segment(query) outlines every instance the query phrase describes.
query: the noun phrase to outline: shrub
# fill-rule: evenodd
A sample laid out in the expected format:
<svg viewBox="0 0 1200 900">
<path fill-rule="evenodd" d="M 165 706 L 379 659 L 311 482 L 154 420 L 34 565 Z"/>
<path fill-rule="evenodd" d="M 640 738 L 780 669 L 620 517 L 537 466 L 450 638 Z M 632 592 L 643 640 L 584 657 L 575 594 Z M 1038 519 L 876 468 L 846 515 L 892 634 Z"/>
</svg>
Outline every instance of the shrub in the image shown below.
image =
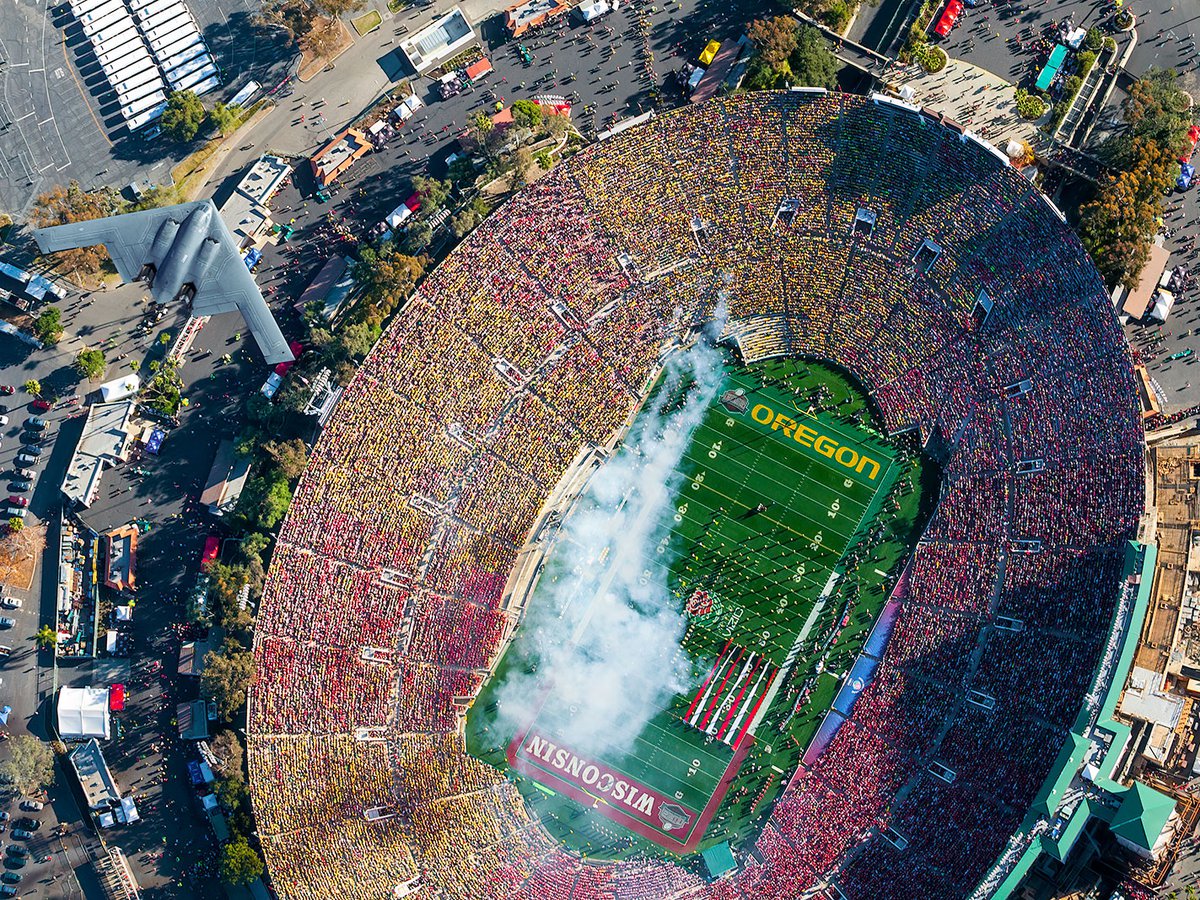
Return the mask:
<svg viewBox="0 0 1200 900">
<path fill-rule="evenodd" d="M 1016 91 L 1016 108 L 1019 116 L 1026 119 L 1038 119 L 1046 112 L 1046 103 L 1042 97 L 1031 93 L 1019 87 Z"/>
<path fill-rule="evenodd" d="M 1090 51 L 1098 51 L 1104 43 L 1104 37 L 1098 28 L 1093 26 L 1086 33 L 1084 41 L 1085 47 Z"/>
<path fill-rule="evenodd" d="M 1078 71 L 1079 77 L 1086 77 L 1094 65 L 1096 60 L 1096 53 L 1089 51 L 1084 51 L 1077 54 Z"/>
</svg>

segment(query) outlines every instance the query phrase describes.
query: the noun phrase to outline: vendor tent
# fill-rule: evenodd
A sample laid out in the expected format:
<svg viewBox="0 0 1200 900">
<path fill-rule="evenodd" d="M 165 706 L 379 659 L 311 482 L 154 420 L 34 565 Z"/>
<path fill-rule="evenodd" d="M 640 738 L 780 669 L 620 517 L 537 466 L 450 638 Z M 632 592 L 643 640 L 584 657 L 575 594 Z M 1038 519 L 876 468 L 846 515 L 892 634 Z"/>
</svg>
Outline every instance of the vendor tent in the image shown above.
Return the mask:
<svg viewBox="0 0 1200 900">
<path fill-rule="evenodd" d="M 64 740 L 94 738 L 106 740 L 110 739 L 110 723 L 108 705 L 108 691 L 104 688 L 82 688 L 62 687 L 58 698 L 57 729 L 60 737 Z"/>
<path fill-rule="evenodd" d="M 140 388 L 140 380 L 137 375 L 130 374 L 101 385 L 100 390 L 103 402 L 114 402 L 136 395 Z"/>
</svg>

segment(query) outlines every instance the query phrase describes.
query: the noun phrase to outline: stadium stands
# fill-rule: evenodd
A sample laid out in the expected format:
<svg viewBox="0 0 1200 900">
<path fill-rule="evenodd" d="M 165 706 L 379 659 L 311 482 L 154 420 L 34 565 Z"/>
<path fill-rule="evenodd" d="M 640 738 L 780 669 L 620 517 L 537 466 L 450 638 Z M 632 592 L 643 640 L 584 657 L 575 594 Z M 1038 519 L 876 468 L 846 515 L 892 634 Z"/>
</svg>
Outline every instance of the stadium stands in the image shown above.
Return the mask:
<svg viewBox="0 0 1200 900">
<path fill-rule="evenodd" d="M 999 853 L 1047 773 L 1086 694 L 1116 599 L 1121 543 L 1132 535 L 1143 505 L 1142 434 L 1128 353 L 1102 284 L 1075 237 L 1035 188 L 972 140 L 908 109 L 856 96 L 792 92 L 737 96 L 674 112 L 581 152 L 495 212 L 428 278 L 355 375 L 313 454 L 278 540 L 260 613 L 248 730 L 251 790 L 271 877 L 284 900 L 381 898 L 415 877 L 441 898 L 561 900 L 792 897 L 825 879 L 850 899 L 964 897 Z M 748 360 L 807 354 L 846 366 L 866 386 L 891 431 L 913 430 L 943 466 L 943 496 L 911 563 L 902 612 L 878 671 L 827 751 L 793 776 L 734 879 L 710 885 L 689 869 L 652 859 L 592 864 L 557 848 L 504 777 L 467 756 L 458 726 L 507 632 L 501 590 L 541 503 L 584 443 L 604 443 L 637 404 L 664 345 L 715 316 L 728 314 L 725 335 Z M 869 234 L 854 226 L 859 209 L 875 214 Z M 396 814 L 370 822 L 365 811 L 382 806 Z M 980 315 L 981 290 L 995 305 Z"/>
</svg>

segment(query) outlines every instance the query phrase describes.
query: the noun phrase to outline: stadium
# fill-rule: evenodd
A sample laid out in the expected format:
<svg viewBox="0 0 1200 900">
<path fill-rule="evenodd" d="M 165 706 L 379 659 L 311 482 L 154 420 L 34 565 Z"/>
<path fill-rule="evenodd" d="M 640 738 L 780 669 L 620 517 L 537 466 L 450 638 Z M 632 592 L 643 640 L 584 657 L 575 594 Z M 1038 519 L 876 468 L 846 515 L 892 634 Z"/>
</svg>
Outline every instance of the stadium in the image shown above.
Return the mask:
<svg viewBox="0 0 1200 900">
<path fill-rule="evenodd" d="M 735 96 L 672 112 L 586 149 L 499 208 L 430 275 L 351 381 L 318 443 L 278 539 L 260 609 L 247 731 L 251 795 L 271 879 L 281 897 L 527 898 L 948 897 L 982 896 L 1083 711 L 1094 705 L 1124 575 L 1125 549 L 1144 507 L 1143 440 L 1128 352 L 1100 278 L 1059 213 L 995 151 L 959 128 L 892 99 L 797 90 Z"/>
</svg>

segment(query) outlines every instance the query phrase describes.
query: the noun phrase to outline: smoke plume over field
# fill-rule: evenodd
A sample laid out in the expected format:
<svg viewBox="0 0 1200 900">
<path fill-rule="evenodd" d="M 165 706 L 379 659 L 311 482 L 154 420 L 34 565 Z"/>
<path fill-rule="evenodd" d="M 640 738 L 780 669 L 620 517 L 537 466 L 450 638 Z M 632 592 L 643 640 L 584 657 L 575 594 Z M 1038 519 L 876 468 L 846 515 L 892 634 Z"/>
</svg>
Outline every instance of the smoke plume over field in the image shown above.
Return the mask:
<svg viewBox="0 0 1200 900">
<path fill-rule="evenodd" d="M 701 342 L 671 358 L 662 387 L 649 402 L 620 451 L 594 475 L 571 515 L 564 521 L 524 624 L 527 652 L 537 660 L 536 672 L 512 670 L 498 692 L 500 724 L 508 733 L 521 733 L 543 703 L 536 730 L 587 756 L 627 750 L 652 716 L 666 706 L 671 696 L 689 687 L 690 664 L 678 646 L 687 624 L 680 601 L 671 595 L 667 582 L 670 551 L 666 544 L 674 519 L 673 500 L 682 478 L 678 473 L 681 457 L 721 385 L 722 357 L 717 350 Z M 663 409 L 662 399 L 679 394 L 671 388 L 692 384 L 684 402 Z"/>
</svg>

